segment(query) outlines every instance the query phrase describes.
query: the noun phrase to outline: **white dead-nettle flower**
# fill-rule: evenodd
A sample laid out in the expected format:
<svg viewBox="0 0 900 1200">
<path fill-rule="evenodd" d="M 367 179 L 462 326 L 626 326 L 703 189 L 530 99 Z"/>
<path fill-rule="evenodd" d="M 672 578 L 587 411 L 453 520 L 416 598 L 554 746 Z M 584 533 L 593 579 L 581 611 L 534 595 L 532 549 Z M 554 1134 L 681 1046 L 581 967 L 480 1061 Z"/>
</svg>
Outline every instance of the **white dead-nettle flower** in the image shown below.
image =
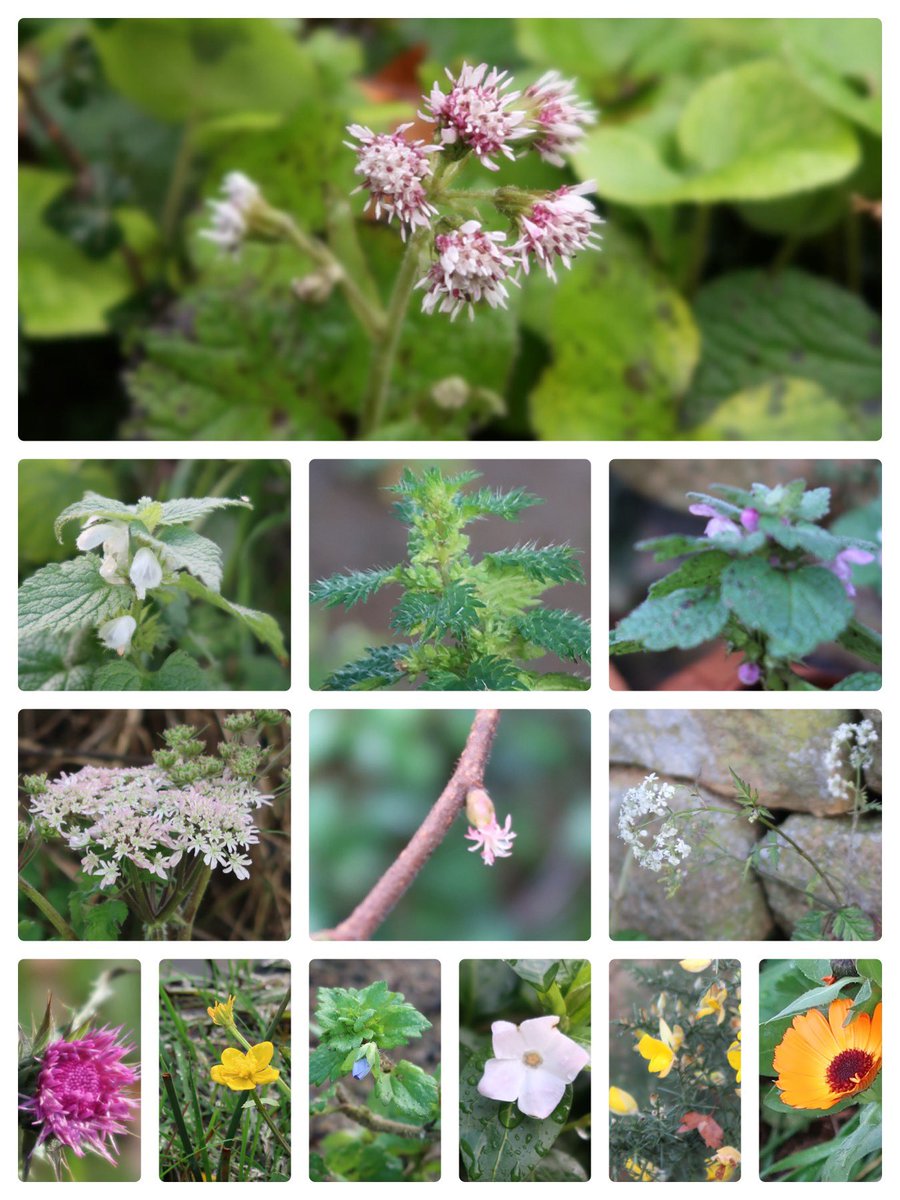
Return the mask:
<svg viewBox="0 0 900 1200">
<path fill-rule="evenodd" d="M 136 552 L 130 568 L 129 575 L 139 600 L 145 599 L 147 591 L 159 586 L 162 580 L 163 574 L 161 566 L 154 553 L 149 548 L 143 547 Z"/>
<path fill-rule="evenodd" d="M 102 546 L 104 555 L 99 571 L 102 578 L 111 585 L 120 586 L 127 582 L 126 577 L 130 541 L 128 524 L 124 522 L 102 522 L 95 518 L 89 518 L 76 541 L 77 549 L 86 552 Z"/>
<path fill-rule="evenodd" d="M 823 761 L 829 774 L 827 784 L 829 794 L 838 799 L 851 800 L 855 792 L 855 782 L 847 778 L 844 772 L 848 766 L 853 772 L 859 772 L 872 766 L 874 759 L 874 747 L 880 738 L 872 721 L 867 718 L 857 723 L 843 723 L 835 729 Z"/>
<path fill-rule="evenodd" d="M 130 650 L 132 638 L 137 626 L 136 620 L 131 615 L 125 615 L 108 621 L 99 627 L 97 632 L 100 640 L 108 648 L 116 651 L 119 656 L 123 656 Z"/>
<path fill-rule="evenodd" d="M 665 868 L 676 868 L 691 854 L 691 848 L 681 835 L 671 806 L 676 790 L 673 785 L 661 782 L 655 774 L 650 774 L 638 785 L 628 790 L 622 800 L 618 817 L 618 832 L 620 840 L 631 849 L 632 855 L 642 868 L 658 873 Z M 658 817 L 663 820 L 655 834 L 651 834 L 649 827 Z"/>
</svg>

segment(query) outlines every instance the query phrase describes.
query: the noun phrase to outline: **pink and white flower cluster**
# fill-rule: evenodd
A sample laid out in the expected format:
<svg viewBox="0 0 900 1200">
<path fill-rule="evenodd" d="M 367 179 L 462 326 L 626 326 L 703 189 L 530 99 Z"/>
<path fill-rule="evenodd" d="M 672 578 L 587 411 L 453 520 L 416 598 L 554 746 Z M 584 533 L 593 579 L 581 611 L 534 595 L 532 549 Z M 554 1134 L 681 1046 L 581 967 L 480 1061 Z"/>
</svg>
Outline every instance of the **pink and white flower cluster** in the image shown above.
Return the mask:
<svg viewBox="0 0 900 1200">
<path fill-rule="evenodd" d="M 449 93 L 442 92 L 439 82 L 435 82 L 429 95 L 423 98 L 430 112 L 418 114 L 424 119 L 437 125 L 441 141 L 445 146 L 460 143 L 474 152 L 483 166 L 494 171 L 500 169 L 492 156 L 500 154 L 511 160 L 515 160 L 515 152 L 509 143 L 530 136 L 526 123 L 527 113 L 524 109 L 509 109 L 522 96 L 520 91 L 507 92 L 513 81 L 507 72 L 488 67 L 485 62 L 475 67 L 465 63 L 456 79 L 447 68 L 446 73 L 451 85 Z"/>
<path fill-rule="evenodd" d="M 474 305 L 484 299 L 492 308 L 505 307 L 508 293 L 505 285 L 515 264 L 512 252 L 500 245 L 507 236 L 501 232 L 485 232 L 478 221 L 470 220 L 450 233 L 438 235 L 435 239 L 436 260 L 425 277 L 418 282 L 417 287 L 426 289 L 421 309 L 429 313 L 437 310 L 450 315 L 453 321 L 463 308 L 467 308 L 470 320 L 474 318 Z"/>
<path fill-rule="evenodd" d="M 348 126 L 348 132 L 360 142 L 358 146 L 350 142 L 343 143 L 357 153 L 358 159 L 354 172 L 364 180 L 351 194 L 366 190 L 370 193 L 364 211 L 373 204 L 376 218 L 385 213 L 389 222 L 396 215 L 400 223 L 401 233 L 405 241 L 407 227 L 411 230 L 429 224 L 438 211 L 428 200 L 423 182 L 432 172 L 429 155 L 440 151 L 440 146 L 425 144 L 422 140 L 408 141 L 402 136 L 413 124 L 407 123 L 399 126 L 392 134 L 375 134 L 367 127 L 356 124 Z"/>
<path fill-rule="evenodd" d="M 39 824 L 63 839 L 71 849 L 84 852 L 80 863 L 86 874 L 100 879 L 101 888 L 116 885 L 126 861 L 166 882 L 169 872 L 187 855 L 199 856 L 210 869 L 220 868 L 240 879 L 249 879 L 250 855 L 244 852 L 259 841 L 259 831 L 254 823 L 253 812 L 273 799 L 225 773 L 222 777 L 178 787 L 160 767 L 117 768 L 88 765 L 71 775 L 65 773 L 48 783 L 45 791 L 31 798 L 30 812 Z"/>
</svg>

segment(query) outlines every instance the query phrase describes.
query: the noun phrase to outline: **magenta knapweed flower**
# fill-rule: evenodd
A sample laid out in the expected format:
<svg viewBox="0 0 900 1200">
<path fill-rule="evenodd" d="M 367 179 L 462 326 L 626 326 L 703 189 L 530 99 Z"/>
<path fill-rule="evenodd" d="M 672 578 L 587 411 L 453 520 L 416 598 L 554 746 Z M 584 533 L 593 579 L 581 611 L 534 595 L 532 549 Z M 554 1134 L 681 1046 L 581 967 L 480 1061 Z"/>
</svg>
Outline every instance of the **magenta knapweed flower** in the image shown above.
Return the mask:
<svg viewBox="0 0 900 1200">
<path fill-rule="evenodd" d="M 450 233 L 437 235 L 434 243 L 438 257 L 427 275 L 417 283 L 416 288 L 426 288 L 421 311 L 450 313 L 452 321 L 466 305 L 470 319 L 474 319 L 474 304 L 484 299 L 492 308 L 505 307 L 508 295 L 505 285 L 516 262 L 499 243 L 505 241 L 506 233 L 483 231 L 479 222 L 471 219 Z"/>
<path fill-rule="evenodd" d="M 846 594 L 851 597 L 856 596 L 856 589 L 852 581 L 852 571 L 854 565 L 866 565 L 871 563 L 876 559 L 873 554 L 861 548 L 855 547 L 847 547 L 839 552 L 833 561 L 824 565 L 843 583 Z"/>
<path fill-rule="evenodd" d="M 86 1150 L 92 1150 L 115 1165 L 114 1153 L 119 1153 L 114 1136 L 130 1132 L 125 1123 L 133 1118 L 139 1101 L 128 1093 L 138 1078 L 138 1069 L 121 1061 L 135 1049 L 133 1045 L 118 1040 L 122 1030 L 105 1027 L 75 1041 L 59 1040 L 48 1045 L 44 1052 L 34 1094 L 23 1101 L 19 1108 L 29 1115 L 38 1132 L 37 1145 L 54 1140 L 83 1158 Z"/>
<path fill-rule="evenodd" d="M 361 143 L 344 142 L 346 146 L 356 152 L 358 161 L 354 170 L 364 181 L 352 194 L 367 190 L 370 194 L 365 206 L 366 211 L 374 202 L 376 219 L 385 213 L 389 222 L 396 215 L 401 225 L 401 233 L 405 241 L 407 225 L 411 230 L 429 224 L 437 209 L 428 202 L 423 182 L 432 172 L 429 155 L 440 151 L 441 147 L 426 144 L 422 141 L 407 141 L 402 135 L 413 123 L 400 125 L 392 134 L 375 134 L 368 127 L 356 124 L 348 126 L 348 132 Z"/>
<path fill-rule="evenodd" d="M 520 219 L 521 238 L 514 249 L 520 252 L 523 269 L 528 273 L 531 254 L 552 280 L 557 281 L 553 262 L 558 258 L 568 270 L 571 266 L 571 260 L 581 250 L 599 248 L 600 244 L 594 226 L 604 222 L 584 196 L 596 188 L 592 180 L 573 187 L 563 186 L 535 203 L 531 211 Z"/>
<path fill-rule="evenodd" d="M 477 1086 L 478 1093 L 488 1098 L 503 1102 L 515 1101 L 520 1111 L 531 1118 L 545 1119 L 552 1113 L 562 1099 L 565 1089 L 590 1062 L 590 1056 L 584 1048 L 558 1030 L 559 1016 L 550 1015 L 523 1021 L 519 1026 L 507 1021 L 495 1021 L 492 1025 L 492 1045 L 494 1056 L 486 1061 L 483 1075 Z"/>
<path fill-rule="evenodd" d="M 512 843 L 517 835 L 511 830 L 511 817 L 509 813 L 502 828 L 494 818 L 489 824 L 478 827 L 470 826 L 464 836 L 475 843 L 469 850 L 475 852 L 480 850 L 485 865 L 492 866 L 496 858 L 512 856 Z"/>
<path fill-rule="evenodd" d="M 438 82 L 434 83 L 431 94 L 423 98 L 431 112 L 418 114 L 425 120 L 437 124 L 443 145 L 451 145 L 460 142 L 472 150 L 487 169 L 500 169 L 491 156 L 501 153 L 511 160 L 516 156 L 509 142 L 527 136 L 529 131 L 524 125 L 526 113 L 520 110 L 509 110 L 509 106 L 521 97 L 521 92 L 506 92 L 513 82 L 506 72 L 493 68 L 489 71 L 486 62 L 474 67 L 464 63 L 457 78 L 445 70 L 452 87 L 448 95 L 442 92 Z"/>
<path fill-rule="evenodd" d="M 744 686 L 751 687 L 758 683 L 762 675 L 762 671 L 758 664 L 750 662 L 744 662 L 739 665 L 737 673 L 739 680 Z"/>
<path fill-rule="evenodd" d="M 536 135 L 534 147 L 545 161 L 559 167 L 565 166 L 564 155 L 571 152 L 583 135 L 584 127 L 596 123 L 597 113 L 589 104 L 579 100 L 574 90 L 574 80 L 564 80 L 558 71 L 549 71 L 523 92 L 524 99 L 531 101 L 535 111 L 530 123 Z"/>
</svg>

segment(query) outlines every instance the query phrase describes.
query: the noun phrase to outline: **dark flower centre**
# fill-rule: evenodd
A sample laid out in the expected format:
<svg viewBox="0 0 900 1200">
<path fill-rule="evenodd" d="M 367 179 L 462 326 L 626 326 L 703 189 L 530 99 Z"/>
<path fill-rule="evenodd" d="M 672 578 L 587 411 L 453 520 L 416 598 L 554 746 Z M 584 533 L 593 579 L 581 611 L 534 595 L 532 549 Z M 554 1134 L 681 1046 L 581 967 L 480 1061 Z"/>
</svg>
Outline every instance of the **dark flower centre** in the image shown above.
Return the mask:
<svg viewBox="0 0 900 1200">
<path fill-rule="evenodd" d="M 826 1073 L 829 1086 L 833 1092 L 842 1093 L 858 1089 L 860 1083 L 873 1066 L 873 1057 L 866 1051 L 859 1049 L 847 1049 L 838 1054 L 831 1062 Z"/>
</svg>

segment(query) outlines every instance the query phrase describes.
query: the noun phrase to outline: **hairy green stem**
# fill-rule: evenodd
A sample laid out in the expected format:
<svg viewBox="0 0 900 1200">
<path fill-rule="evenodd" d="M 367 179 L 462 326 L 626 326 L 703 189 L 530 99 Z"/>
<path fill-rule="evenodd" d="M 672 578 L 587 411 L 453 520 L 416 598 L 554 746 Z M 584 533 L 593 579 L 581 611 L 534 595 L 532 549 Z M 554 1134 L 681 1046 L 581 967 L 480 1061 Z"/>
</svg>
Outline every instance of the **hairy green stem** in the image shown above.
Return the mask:
<svg viewBox="0 0 900 1200">
<path fill-rule="evenodd" d="M 20 890 L 39 910 L 63 938 L 67 940 L 78 940 L 77 936 L 72 928 L 49 901 L 19 874 L 18 881 Z"/>
</svg>

